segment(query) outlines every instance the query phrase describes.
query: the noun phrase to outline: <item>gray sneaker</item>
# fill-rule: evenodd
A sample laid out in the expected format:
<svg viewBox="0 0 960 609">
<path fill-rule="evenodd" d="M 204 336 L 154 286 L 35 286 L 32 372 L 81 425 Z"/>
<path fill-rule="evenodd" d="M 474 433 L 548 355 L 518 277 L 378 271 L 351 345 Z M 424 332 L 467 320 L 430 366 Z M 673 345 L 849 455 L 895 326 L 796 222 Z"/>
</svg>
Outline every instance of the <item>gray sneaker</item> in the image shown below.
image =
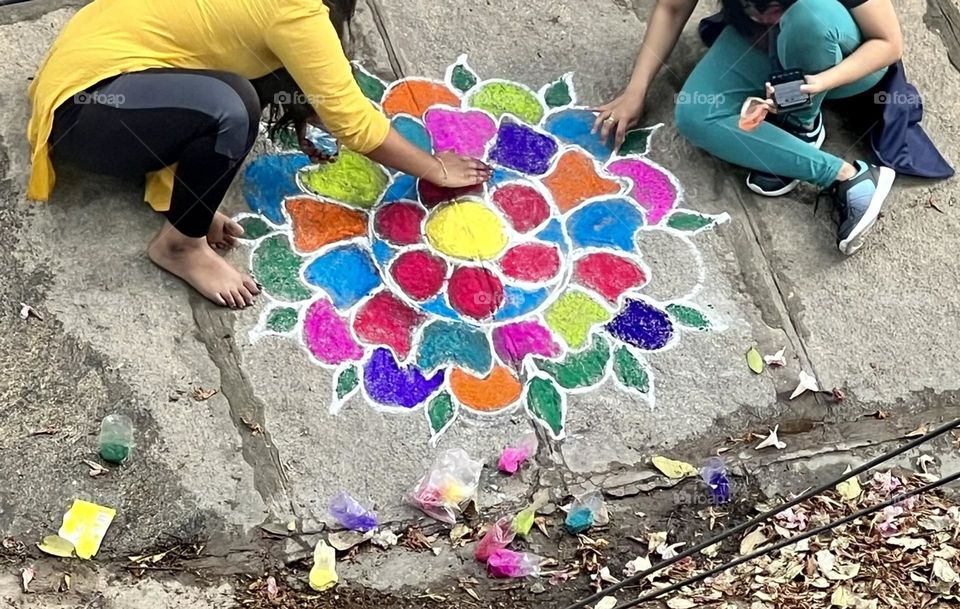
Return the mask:
<svg viewBox="0 0 960 609">
<path fill-rule="evenodd" d="M 751 171 L 748 175 L 746 181 L 747 187 L 756 194 L 768 197 L 776 197 L 785 195 L 793 191 L 799 184 L 799 180 L 758 171 Z M 803 141 L 820 150 L 825 140 L 826 136 L 822 113 L 819 113 L 810 129 L 798 129 L 786 123 L 780 124 L 781 127 Z"/>
<path fill-rule="evenodd" d="M 865 236 L 877 221 L 883 205 L 892 187 L 896 174 L 893 169 L 869 164 L 863 161 L 857 161 L 856 167 L 859 172 L 852 178 L 842 182 L 836 182 L 828 192 L 836 200 L 839 216 L 838 237 L 837 241 L 839 250 L 846 255 L 852 255 L 863 246 Z"/>
</svg>

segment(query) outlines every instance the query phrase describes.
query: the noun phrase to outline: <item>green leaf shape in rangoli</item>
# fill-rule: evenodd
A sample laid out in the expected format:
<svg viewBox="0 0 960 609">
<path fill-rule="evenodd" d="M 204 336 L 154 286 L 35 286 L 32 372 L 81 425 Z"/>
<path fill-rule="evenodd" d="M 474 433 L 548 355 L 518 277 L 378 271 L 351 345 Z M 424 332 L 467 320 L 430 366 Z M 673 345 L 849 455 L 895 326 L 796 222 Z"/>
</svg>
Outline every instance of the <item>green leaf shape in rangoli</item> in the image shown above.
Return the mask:
<svg viewBox="0 0 960 609">
<path fill-rule="evenodd" d="M 452 87 L 462 92 L 466 92 L 475 86 L 479 80 L 476 74 L 465 61 L 459 61 L 452 69 L 450 73 L 450 83 Z"/>
<path fill-rule="evenodd" d="M 682 212 L 674 212 L 669 218 L 667 222 L 667 226 L 674 229 L 687 232 L 696 232 L 715 224 L 715 218 L 705 215 L 692 212 Z"/>
<path fill-rule="evenodd" d="M 610 348 L 606 340 L 600 336 L 595 336 L 591 345 L 585 351 L 570 354 L 560 362 L 554 362 L 546 360 L 539 360 L 535 363 L 540 369 L 554 378 L 560 386 L 566 389 L 572 389 L 592 387 L 603 381 L 610 358 Z"/>
<path fill-rule="evenodd" d="M 527 89 L 517 84 L 504 82 L 488 82 L 482 86 L 470 96 L 468 103 L 469 107 L 486 110 L 496 118 L 500 118 L 505 114 L 512 114 L 528 124 L 533 125 L 539 124 L 544 114 L 544 109 L 537 96 Z"/>
<path fill-rule="evenodd" d="M 381 103 L 387 87 L 384 82 L 357 64 L 353 64 L 353 74 L 355 79 L 364 95 L 370 100 L 376 103 Z"/>
<path fill-rule="evenodd" d="M 283 234 L 276 234 L 261 241 L 254 252 L 252 263 L 253 274 L 268 294 L 279 300 L 290 302 L 296 302 L 304 300 L 310 297 L 312 293 L 300 281 L 300 268 L 305 260 L 293 251 L 287 235 Z"/>
<path fill-rule="evenodd" d="M 337 378 L 336 391 L 338 400 L 344 400 L 352 394 L 359 387 L 359 374 L 356 366 L 351 366 L 342 370 Z"/>
<path fill-rule="evenodd" d="M 651 389 L 651 382 L 650 375 L 641 361 L 626 347 L 621 346 L 615 351 L 613 363 L 613 372 L 618 381 L 625 387 L 636 391 L 643 394 L 648 394 Z"/>
<path fill-rule="evenodd" d="M 544 99 L 547 105 L 551 108 L 555 108 L 568 105 L 573 103 L 574 99 L 569 75 L 565 75 L 564 77 L 547 86 L 544 92 Z"/>
<path fill-rule="evenodd" d="M 690 306 L 678 304 L 671 304 L 666 306 L 666 310 L 674 317 L 681 326 L 698 330 L 705 331 L 709 329 L 711 325 L 709 320 L 702 311 Z"/>
<path fill-rule="evenodd" d="M 532 378 L 528 382 L 526 401 L 529 413 L 548 430 L 555 439 L 562 439 L 564 434 L 566 403 L 563 396 L 552 379 L 537 376 Z"/>
<path fill-rule="evenodd" d="M 299 313 L 296 309 L 288 307 L 278 307 L 270 311 L 265 322 L 266 327 L 269 331 L 282 334 L 292 331 L 298 322 Z"/>
<path fill-rule="evenodd" d="M 430 427 L 431 433 L 434 443 L 438 440 L 440 436 L 452 423 L 456 417 L 457 413 L 457 407 L 449 393 L 443 392 L 431 399 L 426 408 L 427 417 Z"/>
<path fill-rule="evenodd" d="M 255 240 L 265 236 L 274 231 L 263 219 L 257 216 L 248 216 L 239 220 L 238 222 L 244 231 L 242 238 L 244 240 Z"/>
</svg>

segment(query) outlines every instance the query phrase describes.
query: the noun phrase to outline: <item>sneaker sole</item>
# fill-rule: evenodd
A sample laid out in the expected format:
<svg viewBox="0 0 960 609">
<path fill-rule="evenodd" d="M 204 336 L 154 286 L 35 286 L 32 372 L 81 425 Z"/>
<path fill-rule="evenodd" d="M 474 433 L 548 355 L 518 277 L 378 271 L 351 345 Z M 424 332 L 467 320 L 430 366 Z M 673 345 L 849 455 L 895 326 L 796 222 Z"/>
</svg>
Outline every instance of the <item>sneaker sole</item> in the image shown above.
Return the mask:
<svg viewBox="0 0 960 609">
<path fill-rule="evenodd" d="M 765 191 L 750 182 L 750 174 L 748 174 L 746 184 L 749 190 L 761 196 L 770 197 L 779 197 L 788 194 L 797 188 L 800 182 L 799 180 L 795 180 L 778 190 L 774 191 Z M 809 144 L 817 149 L 821 149 L 826 139 L 826 131 L 825 127 L 821 127 L 817 140 Z"/>
<path fill-rule="evenodd" d="M 892 188 L 896 175 L 895 170 L 885 167 L 881 167 L 876 191 L 865 214 L 851 232 L 849 236 L 838 244 L 839 250 L 845 255 L 850 256 L 857 252 L 864 244 L 865 237 L 876 223 L 883 205 Z"/>
</svg>

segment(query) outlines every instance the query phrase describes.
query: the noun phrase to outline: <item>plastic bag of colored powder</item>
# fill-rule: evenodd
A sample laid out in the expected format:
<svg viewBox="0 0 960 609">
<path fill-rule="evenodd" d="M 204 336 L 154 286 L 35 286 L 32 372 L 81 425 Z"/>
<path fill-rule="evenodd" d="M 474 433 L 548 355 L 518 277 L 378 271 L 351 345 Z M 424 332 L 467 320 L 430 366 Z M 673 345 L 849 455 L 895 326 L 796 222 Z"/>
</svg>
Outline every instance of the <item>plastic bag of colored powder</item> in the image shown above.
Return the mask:
<svg viewBox="0 0 960 609">
<path fill-rule="evenodd" d="M 482 462 L 472 460 L 463 449 L 452 449 L 440 454 L 429 471 L 418 483 L 409 497 L 408 501 L 429 516 L 441 522 L 453 524 L 462 513 L 465 504 L 475 498 L 483 465 Z"/>
<path fill-rule="evenodd" d="M 509 447 L 505 448 L 498 462 L 498 469 L 502 472 L 511 475 L 516 474 L 522 466 L 536 451 L 538 443 L 535 432 L 529 432 L 524 437 L 518 446 Z"/>
<path fill-rule="evenodd" d="M 494 552 L 504 549 L 514 540 L 515 534 L 511 526 L 511 519 L 505 518 L 498 521 L 486 534 L 477 545 L 475 552 L 475 559 L 481 562 L 486 563 Z"/>
<path fill-rule="evenodd" d="M 319 540 L 316 546 L 314 554 L 314 563 L 309 574 L 309 585 L 314 591 L 322 592 L 331 588 L 337 584 L 339 579 L 336 569 L 336 554 L 334 549 L 326 544 L 323 540 Z"/>
<path fill-rule="evenodd" d="M 347 529 L 364 533 L 376 529 L 379 525 L 376 515 L 366 509 L 346 492 L 342 492 L 331 500 L 329 511 L 339 524 Z"/>
<path fill-rule="evenodd" d="M 504 549 L 492 554 L 487 563 L 489 576 L 493 578 L 521 578 L 539 574 L 539 564 L 543 561 L 539 556 L 527 553 L 520 553 Z"/>
<path fill-rule="evenodd" d="M 701 470 L 701 474 L 702 478 L 709 488 L 714 502 L 721 504 L 730 502 L 732 496 L 730 480 L 726 467 L 723 461 L 716 457 L 710 458 Z"/>
<path fill-rule="evenodd" d="M 744 131 L 751 132 L 758 128 L 765 120 L 769 112 L 769 107 L 764 99 L 757 97 L 749 97 L 744 103 L 742 107 L 739 122 L 739 128 Z"/>
<path fill-rule="evenodd" d="M 597 525 L 601 526 L 609 523 L 609 515 L 601 491 L 594 491 L 577 498 L 571 506 L 565 521 L 566 527 L 570 533 L 579 534 Z"/>
</svg>

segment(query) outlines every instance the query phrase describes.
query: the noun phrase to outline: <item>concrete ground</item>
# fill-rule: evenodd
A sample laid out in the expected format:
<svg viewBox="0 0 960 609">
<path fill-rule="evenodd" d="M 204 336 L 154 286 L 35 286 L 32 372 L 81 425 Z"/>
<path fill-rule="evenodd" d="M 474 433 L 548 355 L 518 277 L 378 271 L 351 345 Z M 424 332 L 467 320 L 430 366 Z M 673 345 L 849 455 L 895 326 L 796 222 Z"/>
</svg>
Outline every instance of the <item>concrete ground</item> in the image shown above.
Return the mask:
<svg viewBox="0 0 960 609">
<path fill-rule="evenodd" d="M 80 2 L 37 1 L 0 9 L 0 172 L 0 407 L 0 538 L 10 536 L 30 546 L 55 530 L 73 498 L 86 498 L 119 510 L 96 563 L 106 565 L 177 540 L 208 540 L 207 565 L 221 573 L 263 570 L 305 547 L 265 548 L 256 531 L 261 524 L 297 522 L 300 532 L 321 530 L 329 497 L 344 489 L 375 505 L 384 519 L 401 523 L 418 517 L 401 499 L 435 458 L 422 417 L 384 414 L 355 401 L 336 417 L 328 414 L 331 377 L 288 340 L 249 340 L 260 311 L 233 312 L 216 309 L 149 263 L 143 246 L 161 221 L 139 202 L 140 185 L 63 172 L 50 205 L 30 206 L 23 197 L 29 164 L 24 133 L 29 111 L 25 88 L 49 44 Z M 647 124 L 665 123 L 649 156 L 679 178 L 687 208 L 731 216 L 731 221 L 697 238 L 704 278 L 698 302 L 710 308 L 716 331 L 685 335 L 679 347 L 650 358 L 657 378 L 655 406 L 632 402 L 610 386 L 570 398 L 567 439 L 541 454 L 540 468 L 508 484 L 485 477 L 481 507 L 517 506 L 536 485 L 553 487 L 557 496 L 588 486 L 623 487 L 644 479 L 649 455 L 664 452 L 702 461 L 724 437 L 812 416 L 825 424 L 795 458 L 841 442 L 864 451 L 894 437 L 901 427 L 954 414 L 960 382 L 960 299 L 956 296 L 960 265 L 953 246 L 960 223 L 960 188 L 955 180 L 933 183 L 901 178 L 866 249 L 849 260 L 838 255 L 828 209 L 814 214 L 812 189 L 775 201 L 753 197 L 741 186 L 744 174 L 693 149 L 672 127 L 673 96 L 703 49 L 691 24 L 649 98 Z M 504 0 L 488 3 L 365 1 L 353 29 L 354 57 L 387 81 L 412 74 L 438 78 L 464 52 L 481 77 L 510 79 L 537 89 L 572 70 L 582 102 L 597 103 L 611 98 L 626 81 L 652 2 L 620 0 Z M 911 0 L 897 3 L 906 38 L 906 68 L 925 96 L 925 127 L 952 164 L 960 163 L 960 62 L 957 0 Z M 444 554 L 432 561 L 351 565 L 345 579 L 378 589 L 424 586 L 459 575 L 460 561 Z M 457 426 L 442 438 L 439 448 L 461 447 L 489 464 L 530 426 L 523 413 Z M 94 479 L 80 460 L 94 458 L 99 420 L 110 412 L 126 413 L 136 421 L 137 445 L 129 466 Z M 108 606 L 135 606 L 138 593 L 163 602 L 159 606 L 228 606 L 229 590 L 202 589 L 183 605 L 182 584 L 159 579 L 128 587 L 108 586 L 103 572 L 85 578 L 92 589 L 109 588 Z M 670 241 L 650 241 L 643 254 L 663 282 L 652 286 L 655 294 L 683 293 L 698 281 L 697 258 Z M 848 398 L 840 405 L 823 395 L 787 401 L 801 369 L 814 374 L 823 388 L 841 387 Z M 863 150 L 859 135 L 828 114 L 828 149 L 854 159 Z M 750 372 L 743 355 L 752 345 L 769 354 L 786 347 L 788 366 L 758 376 Z M 61 605 L 28 604 L 15 590 L 15 571 L 0 572 L 0 598 L 16 607 Z M 859 420 L 877 409 L 903 416 L 894 427 Z M 21 301 L 36 307 L 44 320 L 19 318 Z M 231 212 L 245 211 L 238 187 L 225 203 Z M 189 397 L 197 387 L 220 390 L 205 402 Z M 243 265 L 244 251 L 231 256 Z"/>
</svg>

